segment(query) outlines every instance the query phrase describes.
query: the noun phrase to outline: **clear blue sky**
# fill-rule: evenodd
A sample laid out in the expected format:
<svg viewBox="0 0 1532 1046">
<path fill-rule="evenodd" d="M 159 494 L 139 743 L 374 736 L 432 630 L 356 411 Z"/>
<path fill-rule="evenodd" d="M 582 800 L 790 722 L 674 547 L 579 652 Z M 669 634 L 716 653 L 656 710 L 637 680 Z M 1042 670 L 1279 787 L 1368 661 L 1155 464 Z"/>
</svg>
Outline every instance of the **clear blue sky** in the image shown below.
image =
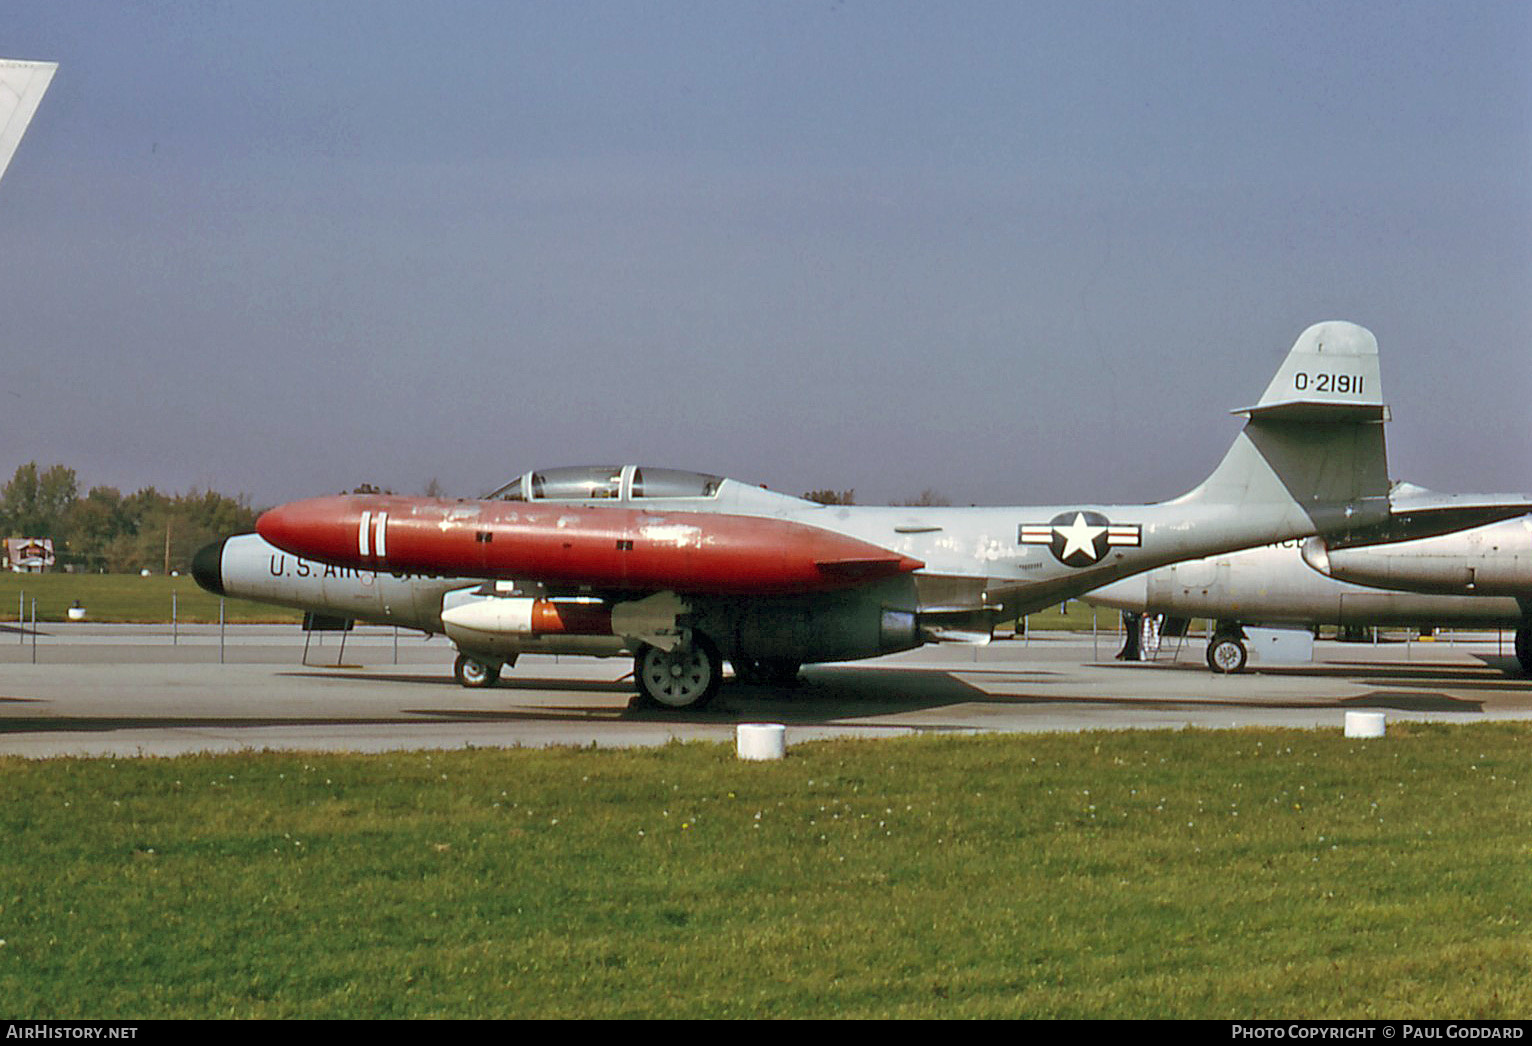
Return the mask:
<svg viewBox="0 0 1532 1046">
<path fill-rule="evenodd" d="M 853 488 L 869 503 L 936 489 L 960 504 L 1160 500 L 1199 482 L 1239 428 L 1226 410 L 1253 402 L 1302 328 L 1335 317 L 1367 324 L 1381 340 L 1394 476 L 1449 491 L 1532 490 L 1532 5 L 1521 3 L 392 3 L 100 3 L 19 0 L 0 7 L 0 55 L 62 63 L 0 191 L 0 328 L 3 338 L 0 480 L 26 460 L 74 465 L 84 485 L 210 487 L 264 504 L 371 483 L 416 493 L 433 477 L 452 494 L 476 494 L 531 466 L 631 460 L 718 472 L 784 489 Z"/>
</svg>

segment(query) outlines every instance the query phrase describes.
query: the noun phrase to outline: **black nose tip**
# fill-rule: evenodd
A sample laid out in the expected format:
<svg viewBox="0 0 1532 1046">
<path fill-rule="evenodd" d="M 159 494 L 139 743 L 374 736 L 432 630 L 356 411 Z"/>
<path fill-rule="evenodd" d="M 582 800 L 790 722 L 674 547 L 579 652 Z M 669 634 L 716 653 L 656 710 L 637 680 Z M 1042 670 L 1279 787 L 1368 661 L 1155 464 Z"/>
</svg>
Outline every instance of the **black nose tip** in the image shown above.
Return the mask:
<svg viewBox="0 0 1532 1046">
<path fill-rule="evenodd" d="M 215 594 L 224 595 L 221 565 L 226 538 L 205 546 L 196 553 L 192 562 L 192 575 L 197 584 L 204 589 Z"/>
</svg>

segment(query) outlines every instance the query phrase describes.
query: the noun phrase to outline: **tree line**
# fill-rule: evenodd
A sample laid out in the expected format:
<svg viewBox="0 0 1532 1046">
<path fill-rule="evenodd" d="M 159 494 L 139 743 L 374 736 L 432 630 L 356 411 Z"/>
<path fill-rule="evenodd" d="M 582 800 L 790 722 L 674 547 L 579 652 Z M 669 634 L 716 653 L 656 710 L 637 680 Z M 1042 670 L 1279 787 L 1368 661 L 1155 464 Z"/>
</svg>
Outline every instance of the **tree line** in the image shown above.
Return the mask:
<svg viewBox="0 0 1532 1046">
<path fill-rule="evenodd" d="M 149 486 L 126 496 L 114 487 L 96 486 L 81 496 L 75 471 L 60 464 L 41 469 L 34 461 L 19 467 L 0 493 L 0 537 L 52 538 L 58 567 L 94 572 L 188 571 L 195 552 L 208 543 L 238 532 L 253 530 L 257 514 L 243 495 L 236 497 L 193 489 L 184 494 L 165 494 Z"/>
</svg>

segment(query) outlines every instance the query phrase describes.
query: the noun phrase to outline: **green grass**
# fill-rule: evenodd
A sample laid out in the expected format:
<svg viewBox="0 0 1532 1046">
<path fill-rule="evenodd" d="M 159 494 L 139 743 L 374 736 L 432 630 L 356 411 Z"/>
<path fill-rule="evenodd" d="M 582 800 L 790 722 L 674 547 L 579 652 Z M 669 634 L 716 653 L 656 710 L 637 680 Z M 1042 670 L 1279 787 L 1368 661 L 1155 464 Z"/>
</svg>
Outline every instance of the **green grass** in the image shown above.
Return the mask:
<svg viewBox="0 0 1532 1046">
<path fill-rule="evenodd" d="M 20 574 L 0 572 L 0 621 L 17 621 L 18 595 L 23 595 L 22 619 L 30 622 L 34 598 L 38 621 L 63 622 L 72 603 L 77 600 L 86 608 L 89 620 L 99 622 L 168 622 L 172 619 L 173 596 L 176 619 L 183 623 L 218 623 L 220 598 L 201 589 L 190 576 L 170 577 L 155 575 L 148 577 L 126 574 L 68 574 L 64 573 Z M 226 621 L 233 623 L 300 621 L 303 612 L 239 599 L 225 600 Z"/>
<path fill-rule="evenodd" d="M 1113 631 L 1118 625 L 1120 614 L 1114 610 L 1099 610 L 1077 600 L 1071 600 L 1063 610 L 1060 604 L 1053 604 L 1026 617 L 1027 628 L 1042 630 L 1088 630 L 1092 628 L 1093 616 L 1102 634 Z"/>
<path fill-rule="evenodd" d="M 13 1018 L 296 1017 L 1524 1017 L 1531 1009 L 1532 808 L 1524 781 L 1532 726 L 1392 724 L 1386 740 L 1360 742 L 1331 733 L 1267 730 L 908 739 L 795 745 L 781 763 L 741 764 L 727 746 L 694 744 L 644 750 L 488 750 L 374 756 L 277 754 L 118 760 L 0 761 L 0 997 Z"/>
</svg>

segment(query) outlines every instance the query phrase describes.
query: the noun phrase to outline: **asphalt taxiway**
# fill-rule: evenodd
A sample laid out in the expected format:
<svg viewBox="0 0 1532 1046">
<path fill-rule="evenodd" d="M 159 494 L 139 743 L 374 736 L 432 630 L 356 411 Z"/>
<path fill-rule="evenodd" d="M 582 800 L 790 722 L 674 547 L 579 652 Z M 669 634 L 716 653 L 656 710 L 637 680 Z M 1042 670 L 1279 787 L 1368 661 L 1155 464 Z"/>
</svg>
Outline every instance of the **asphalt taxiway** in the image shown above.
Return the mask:
<svg viewBox="0 0 1532 1046">
<path fill-rule="evenodd" d="M 1091 729 L 1278 726 L 1340 728 L 1347 710 L 1382 710 L 1390 718 L 1461 722 L 1532 718 L 1532 682 L 1517 671 L 1508 636 L 1482 633 L 1472 637 L 1378 644 L 1316 643 L 1314 664 L 1260 666 L 1236 676 L 1214 676 L 1204 666 L 1202 641 L 1170 642 L 1154 663 L 1115 662 L 1118 639 L 1111 634 L 1045 633 L 982 647 L 940 646 L 853 664 L 810 666 L 793 689 L 728 684 L 709 708 L 684 713 L 633 707 L 629 660 L 528 655 L 492 689 L 464 690 L 450 678 L 454 650 L 445 640 L 372 628 L 311 638 L 305 658 L 304 635 L 292 626 L 185 627 L 69 624 L 39 626 L 39 635 L 0 625 L 0 754 L 134 756 L 265 749 L 375 752 L 398 749 L 564 745 L 653 745 L 675 740 L 732 740 L 737 723 L 770 721 L 787 724 L 789 742 L 837 736 L 880 737 L 931 731 L 1073 731 Z"/>
</svg>

